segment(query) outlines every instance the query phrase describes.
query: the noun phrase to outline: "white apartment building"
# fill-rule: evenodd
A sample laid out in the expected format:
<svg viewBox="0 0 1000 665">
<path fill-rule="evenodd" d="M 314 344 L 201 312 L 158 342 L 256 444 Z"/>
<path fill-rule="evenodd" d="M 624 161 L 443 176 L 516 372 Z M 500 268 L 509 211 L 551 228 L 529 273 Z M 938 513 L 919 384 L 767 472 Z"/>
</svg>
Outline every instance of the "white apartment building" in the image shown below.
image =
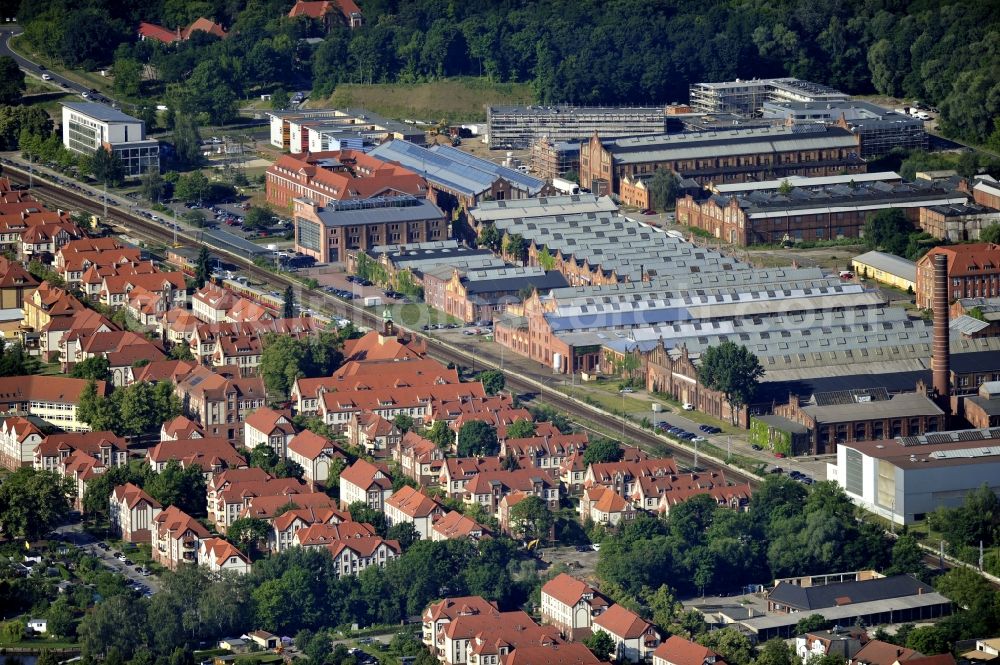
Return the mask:
<svg viewBox="0 0 1000 665">
<path fill-rule="evenodd" d="M 138 176 L 151 170 L 159 171 L 159 142 L 153 139 L 147 139 L 144 122 L 103 104 L 102 103 L 63 103 L 62 120 L 63 145 L 71 151 L 90 156 L 102 145 L 109 148 L 121 159 L 126 176 Z"/>
</svg>

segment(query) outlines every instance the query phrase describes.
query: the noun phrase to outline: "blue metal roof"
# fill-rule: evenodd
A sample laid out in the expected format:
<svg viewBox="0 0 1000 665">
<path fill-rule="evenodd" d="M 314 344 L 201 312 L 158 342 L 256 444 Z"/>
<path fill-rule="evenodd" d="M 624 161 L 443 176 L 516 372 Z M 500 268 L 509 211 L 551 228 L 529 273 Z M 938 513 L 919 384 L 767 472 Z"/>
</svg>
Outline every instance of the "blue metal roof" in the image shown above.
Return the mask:
<svg viewBox="0 0 1000 665">
<path fill-rule="evenodd" d="M 469 196 L 477 196 L 491 187 L 499 176 L 534 195 L 544 186 L 544 181 L 492 163 L 446 146 L 438 146 L 428 149 L 403 140 L 394 140 L 382 144 L 372 150 L 370 154 L 382 160 L 396 162 L 420 175 L 433 184 L 437 183 L 447 189 Z"/>
</svg>

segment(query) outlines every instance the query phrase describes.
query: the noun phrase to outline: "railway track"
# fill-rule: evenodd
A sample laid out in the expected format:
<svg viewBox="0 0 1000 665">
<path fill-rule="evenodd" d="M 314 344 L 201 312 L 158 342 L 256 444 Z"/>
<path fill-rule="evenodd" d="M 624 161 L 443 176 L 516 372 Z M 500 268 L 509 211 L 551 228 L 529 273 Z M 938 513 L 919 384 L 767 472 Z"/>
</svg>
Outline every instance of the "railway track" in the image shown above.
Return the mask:
<svg viewBox="0 0 1000 665">
<path fill-rule="evenodd" d="M 672 455 L 683 466 L 693 469 L 695 455 L 691 450 L 674 443 L 629 421 L 623 423 L 621 418 L 561 393 L 541 379 L 504 370 L 507 387 L 518 394 L 536 394 L 535 402 L 545 404 L 559 410 L 575 422 L 595 432 L 623 432 L 634 443 L 652 453 Z M 195 234 L 187 230 L 177 231 L 178 245 L 196 248 L 207 245 L 210 250 L 237 265 L 248 277 L 283 289 L 290 285 L 299 292 L 299 302 L 371 328 L 378 328 L 382 322 L 381 318 L 366 310 L 322 291 L 306 289 L 301 283 L 284 275 L 271 272 L 256 265 L 247 257 L 206 244 Z M 79 210 L 103 216 L 104 205 L 99 201 L 35 175 L 32 192 L 37 198 L 64 209 Z M 170 246 L 174 244 L 174 232 L 154 221 L 117 207 L 108 207 L 107 222 L 132 235 Z M 415 330 L 407 330 L 412 334 L 427 340 L 430 355 L 443 362 L 462 366 L 479 365 L 485 369 L 498 367 L 485 359 Z M 729 478 L 745 481 L 756 487 L 761 481 L 760 477 L 700 452 L 698 460 L 725 469 Z M 29 174 L 15 166 L 5 165 L 4 173 L 13 183 L 28 184 Z"/>
</svg>

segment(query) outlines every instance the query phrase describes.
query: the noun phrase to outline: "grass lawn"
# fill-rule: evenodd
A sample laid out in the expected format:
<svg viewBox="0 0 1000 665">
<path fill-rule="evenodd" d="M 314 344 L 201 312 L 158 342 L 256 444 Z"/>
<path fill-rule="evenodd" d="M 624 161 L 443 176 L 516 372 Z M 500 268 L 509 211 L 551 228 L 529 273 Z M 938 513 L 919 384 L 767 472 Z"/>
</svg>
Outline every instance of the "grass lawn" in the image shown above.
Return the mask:
<svg viewBox="0 0 1000 665">
<path fill-rule="evenodd" d="M 50 70 L 59 74 L 88 88 L 93 88 L 104 94 L 109 94 L 112 87 L 112 80 L 106 77 L 101 76 L 99 72 L 86 72 L 74 69 L 66 69 L 62 64 L 47 53 L 41 52 L 25 39 L 24 35 L 19 35 L 12 38 L 10 42 L 12 49 L 34 61 L 43 64 Z"/>
<path fill-rule="evenodd" d="M 585 385 L 587 386 L 559 386 L 559 391 L 607 411 L 620 414 L 623 408 L 629 413 L 643 411 L 648 411 L 652 414 L 650 403 L 627 395 L 623 397 L 615 386 L 609 386 L 614 389 L 605 390 L 595 386 Z"/>
<path fill-rule="evenodd" d="M 483 78 L 462 77 L 415 84 L 383 84 L 367 85 L 349 84 L 339 85 L 329 99 L 310 99 L 305 106 L 320 108 L 330 106 L 338 108 L 349 107 L 361 107 L 388 117 L 411 119 L 434 123 L 443 119 L 449 122 L 464 121 L 481 121 L 485 119 L 485 106 L 489 104 L 526 104 L 535 102 L 531 85 L 526 83 L 492 83 Z"/>
<path fill-rule="evenodd" d="M 79 643 L 63 640 L 51 639 L 32 639 L 30 640 L 23 640 L 12 642 L 0 641 L 0 647 L 7 648 L 46 649 L 79 649 Z"/>
</svg>

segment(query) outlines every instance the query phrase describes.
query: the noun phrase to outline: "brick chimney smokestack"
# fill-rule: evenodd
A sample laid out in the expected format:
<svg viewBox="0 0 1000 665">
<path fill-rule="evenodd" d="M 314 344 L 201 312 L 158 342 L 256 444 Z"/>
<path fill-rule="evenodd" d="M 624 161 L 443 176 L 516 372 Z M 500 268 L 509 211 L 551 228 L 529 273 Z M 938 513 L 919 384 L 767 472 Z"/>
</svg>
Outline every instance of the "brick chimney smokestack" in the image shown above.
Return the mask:
<svg viewBox="0 0 1000 665">
<path fill-rule="evenodd" d="M 942 253 L 934 255 L 934 280 L 932 305 L 933 313 L 933 344 L 932 367 L 933 387 L 937 401 L 946 413 L 950 413 L 950 348 L 949 325 L 948 287 L 947 256 Z"/>
</svg>

